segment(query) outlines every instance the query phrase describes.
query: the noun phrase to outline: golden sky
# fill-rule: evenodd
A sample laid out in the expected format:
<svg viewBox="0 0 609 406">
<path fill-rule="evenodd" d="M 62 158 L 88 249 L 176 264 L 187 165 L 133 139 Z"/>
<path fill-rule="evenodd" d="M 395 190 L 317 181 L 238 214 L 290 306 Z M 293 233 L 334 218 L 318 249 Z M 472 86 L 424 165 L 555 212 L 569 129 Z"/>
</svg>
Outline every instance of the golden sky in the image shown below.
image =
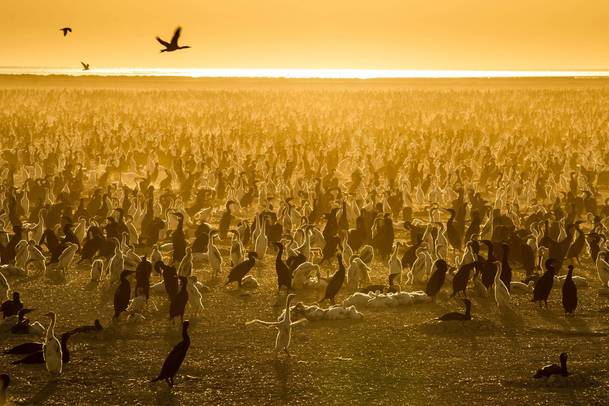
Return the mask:
<svg viewBox="0 0 609 406">
<path fill-rule="evenodd" d="M 481 69 L 485 70 L 530 69 L 609 69 L 609 0 L 215 0 L 3 0 L 0 18 L 0 36 L 2 43 L 0 66 L 57 67 L 76 67 L 82 59 L 95 67 L 247 68 L 374 69 Z M 168 41 L 177 25 L 183 26 L 182 43 L 194 48 L 168 54 L 158 52 L 161 48 L 154 38 L 157 34 Z M 75 31 L 65 39 L 58 29 L 66 24 Z"/>
</svg>

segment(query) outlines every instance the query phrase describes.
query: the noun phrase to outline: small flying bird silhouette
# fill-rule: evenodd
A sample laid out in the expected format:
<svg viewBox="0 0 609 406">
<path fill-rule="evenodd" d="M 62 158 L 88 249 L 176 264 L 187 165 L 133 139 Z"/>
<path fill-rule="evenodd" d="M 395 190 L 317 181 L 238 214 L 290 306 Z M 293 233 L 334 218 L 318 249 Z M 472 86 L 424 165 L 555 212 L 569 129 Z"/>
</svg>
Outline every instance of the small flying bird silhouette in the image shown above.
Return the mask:
<svg viewBox="0 0 609 406">
<path fill-rule="evenodd" d="M 156 40 L 165 47 L 165 49 L 163 49 L 159 52 L 171 52 L 182 49 L 190 48 L 190 46 L 179 46 L 178 44 L 178 40 L 180 36 L 181 31 L 181 27 L 178 27 L 175 31 L 170 43 L 169 43 L 165 41 L 159 37 L 157 35 Z"/>
<path fill-rule="evenodd" d="M 82 62 L 80 62 L 83 67 L 83 70 L 86 71 L 90 70 L 90 64 L 85 63 L 81 61 Z"/>
<path fill-rule="evenodd" d="M 64 37 L 68 35 L 67 34 L 72 32 L 72 29 L 69 27 L 63 27 L 65 28 L 60 28 L 60 31 L 64 31 L 63 32 Z"/>
</svg>

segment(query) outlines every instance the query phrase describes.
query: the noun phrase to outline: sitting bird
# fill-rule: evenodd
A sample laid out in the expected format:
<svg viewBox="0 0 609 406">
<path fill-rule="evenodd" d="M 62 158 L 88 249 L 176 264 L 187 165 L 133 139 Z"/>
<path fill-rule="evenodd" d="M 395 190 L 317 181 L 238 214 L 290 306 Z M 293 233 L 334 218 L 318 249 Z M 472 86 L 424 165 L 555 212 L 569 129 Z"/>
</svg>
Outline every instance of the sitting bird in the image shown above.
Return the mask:
<svg viewBox="0 0 609 406">
<path fill-rule="evenodd" d="M 468 321 L 472 319 L 471 312 L 471 301 L 468 299 L 463 299 L 465 306 L 465 313 L 453 312 L 447 313 L 439 317 L 438 320 L 443 321 Z"/>
<path fill-rule="evenodd" d="M 560 366 L 556 364 L 547 365 L 537 370 L 533 377 L 537 379 L 545 377 L 549 377 L 552 375 L 560 375 L 564 377 L 568 376 L 569 374 L 567 370 L 567 353 L 561 353 L 559 358 L 560 360 Z"/>
</svg>

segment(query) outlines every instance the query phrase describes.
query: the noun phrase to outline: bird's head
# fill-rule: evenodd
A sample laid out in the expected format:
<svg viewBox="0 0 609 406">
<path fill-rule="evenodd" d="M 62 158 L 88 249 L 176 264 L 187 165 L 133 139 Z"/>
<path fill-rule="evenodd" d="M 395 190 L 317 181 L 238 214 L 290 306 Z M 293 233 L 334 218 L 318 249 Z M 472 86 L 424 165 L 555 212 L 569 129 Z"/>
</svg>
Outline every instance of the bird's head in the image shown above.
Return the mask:
<svg viewBox="0 0 609 406">
<path fill-rule="evenodd" d="M 568 357 L 567 353 L 563 353 L 565 352 L 561 353 L 559 358 L 562 363 L 566 362 Z"/>
<path fill-rule="evenodd" d="M 56 318 L 56 314 L 53 312 L 49 312 L 45 314 L 44 315 L 44 316 L 50 318 L 52 320 L 54 320 Z"/>
</svg>

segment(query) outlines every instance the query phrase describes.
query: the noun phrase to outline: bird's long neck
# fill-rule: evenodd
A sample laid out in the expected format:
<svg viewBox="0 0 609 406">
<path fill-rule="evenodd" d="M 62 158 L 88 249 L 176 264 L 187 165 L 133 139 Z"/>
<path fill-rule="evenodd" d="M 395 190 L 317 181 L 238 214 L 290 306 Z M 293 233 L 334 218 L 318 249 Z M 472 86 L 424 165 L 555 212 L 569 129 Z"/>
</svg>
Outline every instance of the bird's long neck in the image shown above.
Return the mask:
<svg viewBox="0 0 609 406">
<path fill-rule="evenodd" d="M 190 338 L 188 334 L 188 331 L 186 327 L 183 327 L 182 332 L 182 337 L 184 342 L 190 342 Z"/>
<path fill-rule="evenodd" d="M 286 300 L 285 317 L 285 319 L 287 324 L 291 324 L 291 313 L 290 311 L 291 297 Z"/>
<path fill-rule="evenodd" d="M 48 328 L 47 327 L 46 338 L 46 342 L 48 342 L 54 337 L 54 333 L 55 321 L 56 321 L 55 317 L 52 317 Z"/>
<path fill-rule="evenodd" d="M 566 359 L 562 359 L 560 360 L 561 364 L 561 373 L 564 377 L 565 376 L 568 374 L 567 367 L 567 361 Z"/>
</svg>

